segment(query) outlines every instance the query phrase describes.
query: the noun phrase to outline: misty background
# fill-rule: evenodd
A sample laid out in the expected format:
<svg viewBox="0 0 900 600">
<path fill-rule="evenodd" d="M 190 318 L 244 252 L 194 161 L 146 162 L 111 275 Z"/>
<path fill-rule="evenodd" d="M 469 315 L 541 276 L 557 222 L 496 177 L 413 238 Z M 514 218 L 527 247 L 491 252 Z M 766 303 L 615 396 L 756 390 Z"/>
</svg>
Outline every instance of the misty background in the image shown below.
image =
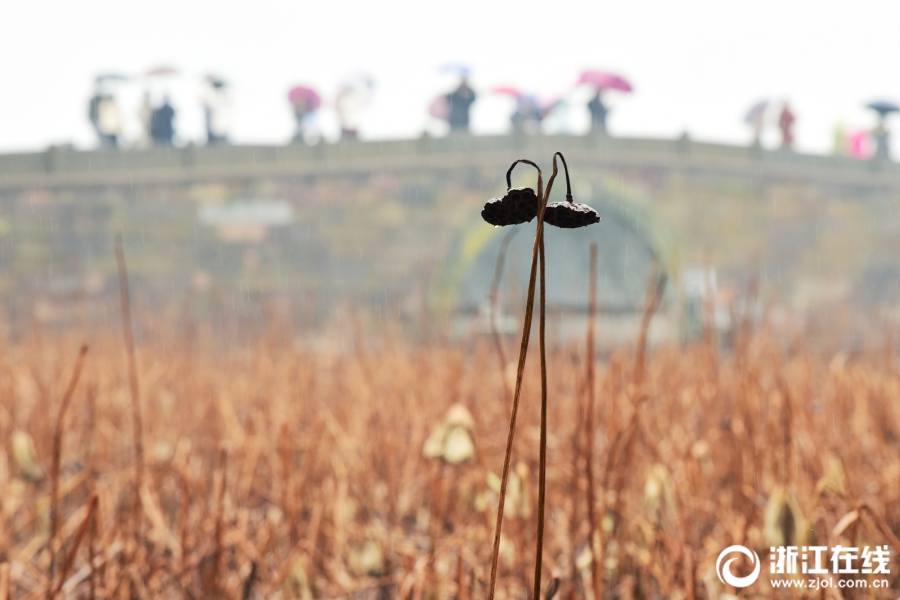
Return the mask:
<svg viewBox="0 0 900 600">
<path fill-rule="evenodd" d="M 285 95 L 290 86 L 301 82 L 322 92 L 326 108 L 340 80 L 360 68 L 373 75 L 376 93 L 361 122 L 361 139 L 413 138 L 429 127 L 428 102 L 454 86 L 453 75 L 439 71 L 442 64 L 469 64 L 473 87 L 483 93 L 471 112 L 475 134 L 506 132 L 510 99 L 484 94 L 491 86 L 510 85 L 548 96 L 567 92 L 581 69 L 596 68 L 622 73 L 636 86 L 634 95 L 611 97 L 610 133 L 621 136 L 672 137 L 688 132 L 691 138 L 746 145 L 752 135 L 741 119 L 749 106 L 759 99 L 788 100 L 796 115 L 796 148 L 802 152 L 830 153 L 835 125 L 871 130 L 876 118 L 861 106 L 872 99 L 900 97 L 900 83 L 889 61 L 898 54 L 899 4 L 882 2 L 744 1 L 725 3 L 707 0 L 674 3 L 658 0 L 625 2 L 489 3 L 465 0 L 448 3 L 336 1 L 328 2 L 261 1 L 251 4 L 161 0 L 139 4 L 92 0 L 78 3 L 56 2 L 7 3 L 0 21 L 0 152 L 39 150 L 51 144 L 97 145 L 86 113 L 95 75 L 108 71 L 135 75 L 162 64 L 177 67 L 182 75 L 166 83 L 177 111 L 178 144 L 204 140 L 199 77 L 213 71 L 230 81 L 232 100 L 231 143 L 286 143 L 292 133 L 292 117 Z M 119 94 L 127 139 L 136 131 L 140 86 L 124 86 Z M 572 116 L 569 127 L 579 134 L 588 127 L 587 111 Z M 335 128 L 326 109 L 321 118 L 326 138 Z"/>
</svg>

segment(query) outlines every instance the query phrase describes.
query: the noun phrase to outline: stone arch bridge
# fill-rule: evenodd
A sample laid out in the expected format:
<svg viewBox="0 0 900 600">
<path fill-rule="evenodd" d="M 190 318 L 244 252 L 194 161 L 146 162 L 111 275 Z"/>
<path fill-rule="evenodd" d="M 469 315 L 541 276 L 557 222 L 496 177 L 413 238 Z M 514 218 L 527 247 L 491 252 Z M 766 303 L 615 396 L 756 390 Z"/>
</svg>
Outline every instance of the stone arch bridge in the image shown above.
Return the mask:
<svg viewBox="0 0 900 600">
<path fill-rule="evenodd" d="M 597 226 L 556 243 L 558 265 L 551 269 L 552 303 L 561 310 L 584 308 L 584 270 L 565 267 L 586 264 L 589 241 L 601 244 L 601 304 L 609 311 L 627 311 L 639 305 L 652 255 L 657 255 L 676 281 L 685 265 L 714 265 L 719 281 L 739 286 L 757 272 L 764 292 L 800 309 L 821 302 L 853 302 L 865 306 L 892 306 L 900 295 L 900 167 L 894 164 L 675 140 L 556 136 L 454 137 L 294 146 L 194 147 L 113 152 L 80 152 L 56 147 L 40 153 L 0 155 L 0 296 L 14 323 L 26 317 L 48 322 L 73 320 L 80 302 L 98 320 L 101 306 L 116 288 L 112 235 L 122 231 L 137 298 L 144 304 L 187 306 L 201 318 L 227 313 L 260 314 L 268 303 L 298 307 L 320 317 L 341 303 L 365 303 L 380 311 L 413 312 L 424 305 L 474 311 L 483 303 L 502 230 L 494 230 L 479 220 L 481 203 L 504 191 L 504 174 L 512 159 L 532 158 L 549 170 L 551 153 L 562 150 L 569 163 L 576 200 L 593 204 L 605 219 Z M 514 285 L 526 253 L 512 250 L 509 276 Z M 513 185 L 534 182 L 533 174 L 522 168 Z M 562 199 L 562 180 L 553 188 Z"/>
</svg>

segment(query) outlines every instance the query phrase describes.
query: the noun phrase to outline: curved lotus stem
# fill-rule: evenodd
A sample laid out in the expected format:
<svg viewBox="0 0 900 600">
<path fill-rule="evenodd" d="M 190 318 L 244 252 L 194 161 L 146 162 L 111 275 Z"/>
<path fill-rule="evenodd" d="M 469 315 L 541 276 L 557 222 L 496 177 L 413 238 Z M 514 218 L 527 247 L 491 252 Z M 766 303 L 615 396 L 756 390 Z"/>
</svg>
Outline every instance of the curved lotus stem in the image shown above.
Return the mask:
<svg viewBox="0 0 900 600">
<path fill-rule="evenodd" d="M 511 175 L 516 165 L 520 163 L 524 163 L 532 166 L 538 171 L 539 183 L 539 189 L 537 194 L 540 201 L 541 190 L 540 192 L 542 174 L 541 170 L 534 162 L 527 159 L 518 159 L 512 163 L 507 172 L 506 177 L 507 186 L 508 190 L 512 188 L 511 183 Z"/>
<path fill-rule="evenodd" d="M 553 159 L 555 164 L 556 156 L 559 156 L 562 161 L 564 168 L 567 186 L 566 199 L 569 202 L 573 202 L 573 198 L 567 164 L 565 159 L 561 152 L 556 152 Z"/>
</svg>

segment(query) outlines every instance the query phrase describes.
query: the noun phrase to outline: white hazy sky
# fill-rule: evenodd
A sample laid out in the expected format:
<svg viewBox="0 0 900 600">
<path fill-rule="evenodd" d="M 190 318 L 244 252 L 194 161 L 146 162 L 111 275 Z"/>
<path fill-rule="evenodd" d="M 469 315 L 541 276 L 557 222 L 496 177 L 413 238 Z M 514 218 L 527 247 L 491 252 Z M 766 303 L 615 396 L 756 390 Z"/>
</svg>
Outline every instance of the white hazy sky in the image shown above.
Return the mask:
<svg viewBox="0 0 900 600">
<path fill-rule="evenodd" d="M 232 140 L 238 143 L 284 143 L 294 128 L 285 96 L 291 84 L 306 83 L 320 89 L 327 103 L 340 79 L 357 68 L 370 72 L 377 82 L 376 97 L 364 116 L 361 133 L 368 139 L 416 136 L 428 125 L 427 103 L 453 83 L 438 67 L 447 63 L 469 63 L 474 87 L 482 93 L 473 115 L 476 134 L 503 131 L 509 107 L 503 99 L 486 93 L 492 86 L 511 85 L 548 95 L 566 92 L 582 68 L 618 71 L 634 83 L 635 93 L 612 98 L 611 133 L 624 136 L 672 137 L 687 131 L 695 139 L 744 144 L 751 137 L 741 117 L 759 98 L 788 99 L 797 115 L 796 140 L 801 151 L 829 152 L 835 125 L 842 120 L 848 129 L 871 127 L 875 121 L 860 105 L 874 99 L 900 99 L 897 62 L 900 57 L 900 2 L 873 0 L 838 2 L 826 0 L 660 0 L 527 2 L 375 0 L 286 1 L 158 0 L 142 3 L 117 0 L 6 1 L 0 11 L 0 152 L 39 150 L 52 143 L 70 143 L 86 148 L 96 143 L 86 116 L 94 75 L 109 71 L 137 74 L 160 64 L 179 66 L 183 76 L 155 85 L 156 94 L 166 85 L 179 112 L 177 126 L 182 141 L 204 139 L 198 85 L 200 75 L 213 70 L 233 82 Z M 120 97 L 130 136 L 137 126 L 135 111 L 144 83 L 123 86 Z"/>
</svg>

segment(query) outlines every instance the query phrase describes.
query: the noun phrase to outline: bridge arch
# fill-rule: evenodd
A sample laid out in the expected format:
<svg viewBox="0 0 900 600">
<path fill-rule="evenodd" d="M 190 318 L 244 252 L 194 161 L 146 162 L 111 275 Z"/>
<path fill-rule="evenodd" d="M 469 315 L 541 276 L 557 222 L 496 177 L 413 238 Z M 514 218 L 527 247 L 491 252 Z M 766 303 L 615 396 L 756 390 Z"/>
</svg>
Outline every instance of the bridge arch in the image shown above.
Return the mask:
<svg viewBox="0 0 900 600">
<path fill-rule="evenodd" d="M 570 231 L 548 226 L 545 230 L 547 254 L 547 303 L 552 309 L 564 312 L 584 312 L 588 301 L 589 245 L 593 242 L 598 244 L 598 304 L 606 313 L 629 313 L 639 309 L 644 299 L 647 278 L 655 257 L 663 269 L 676 277 L 680 267 L 677 243 L 662 221 L 636 201 L 633 192 L 613 192 L 606 187 L 587 198 L 577 194 L 576 199 L 594 206 L 601 215 L 601 223 Z M 509 238 L 502 280 L 498 288 L 501 306 L 515 305 L 524 298 L 528 280 L 535 222 L 511 228 L 493 228 L 479 217 L 470 221 L 462 230 L 448 257 L 441 302 L 442 307 L 464 313 L 475 313 L 486 310 L 499 254 L 505 238 Z"/>
</svg>

